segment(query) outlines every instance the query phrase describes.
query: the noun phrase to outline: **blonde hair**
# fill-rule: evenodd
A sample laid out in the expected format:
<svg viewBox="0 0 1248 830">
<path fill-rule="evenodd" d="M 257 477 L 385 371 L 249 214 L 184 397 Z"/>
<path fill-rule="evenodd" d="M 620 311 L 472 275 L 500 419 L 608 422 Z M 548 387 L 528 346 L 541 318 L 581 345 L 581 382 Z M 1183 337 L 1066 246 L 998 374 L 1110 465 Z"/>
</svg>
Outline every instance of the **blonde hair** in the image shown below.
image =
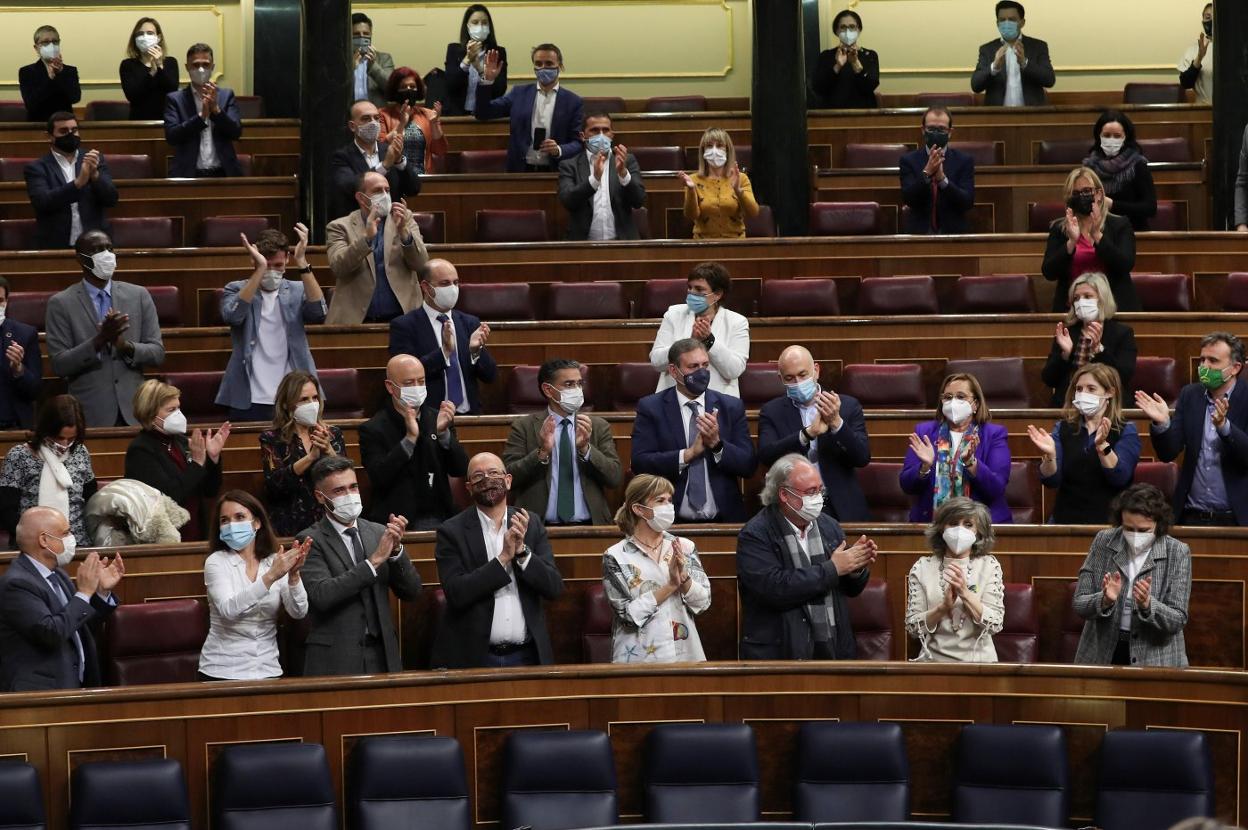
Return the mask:
<svg viewBox="0 0 1248 830">
<path fill-rule="evenodd" d="M 975 376 L 969 373 L 956 373 L 948 376 L 943 380 L 939 390 L 942 397 L 951 383 L 964 380 L 969 386 L 978 404 L 978 411 L 971 416 L 976 423 L 988 423 L 991 419 L 990 410 L 979 382 Z M 938 399 L 936 406 L 936 419 L 938 423 L 944 420 L 943 407 L 943 401 Z"/>
<path fill-rule="evenodd" d="M 1075 290 L 1082 285 L 1088 285 L 1098 293 L 1098 305 L 1101 322 L 1107 321 L 1117 313 L 1117 306 L 1107 279 L 1106 275 L 1100 272 L 1086 272 L 1072 281 L 1068 291 L 1068 313 L 1064 322 L 1068 326 L 1080 321 L 1074 309 Z"/>
<path fill-rule="evenodd" d="M 632 535 L 640 517 L 631 510 L 633 505 L 645 505 L 653 499 L 666 494 L 670 495 L 674 494 L 674 488 L 670 481 L 662 477 L 649 474 L 639 474 L 630 481 L 626 489 L 623 503 L 615 515 L 614 520 L 617 526 L 626 535 Z"/>
<path fill-rule="evenodd" d="M 1108 418 L 1113 429 L 1121 430 L 1125 422 L 1122 406 L 1123 389 L 1120 377 L 1115 367 L 1102 363 L 1088 363 L 1076 370 L 1072 376 L 1065 395 L 1065 403 L 1063 409 L 1063 420 L 1072 426 L 1076 426 L 1082 421 L 1082 415 L 1073 406 L 1074 389 L 1080 377 L 1089 376 L 1099 385 L 1109 393 L 1109 400 L 1104 417 Z"/>
<path fill-rule="evenodd" d="M 1088 167 L 1081 166 L 1074 169 L 1068 175 L 1064 185 L 1063 198 L 1068 203 L 1074 191 L 1075 186 L 1078 181 L 1085 178 L 1091 181 L 1095 189 L 1104 197 L 1104 189 L 1102 181 L 1096 171 Z M 1102 209 L 1097 230 L 1103 230 L 1109 211 Z M 1061 222 L 1065 221 L 1064 215 L 1056 221 Z"/>
<path fill-rule="evenodd" d="M 704 132 L 699 142 L 698 155 L 698 166 L 697 175 L 705 177 L 710 175 L 710 169 L 702 154 L 709 145 L 714 142 L 722 143 L 726 151 L 725 173 L 736 164 L 735 149 L 731 138 L 727 131 L 718 127 L 709 127 Z"/>
<path fill-rule="evenodd" d="M 148 379 L 141 384 L 136 391 L 133 400 L 133 412 L 141 427 L 145 429 L 151 429 L 155 419 L 160 409 L 172 399 L 180 397 L 180 391 L 175 387 L 156 379 Z"/>
</svg>

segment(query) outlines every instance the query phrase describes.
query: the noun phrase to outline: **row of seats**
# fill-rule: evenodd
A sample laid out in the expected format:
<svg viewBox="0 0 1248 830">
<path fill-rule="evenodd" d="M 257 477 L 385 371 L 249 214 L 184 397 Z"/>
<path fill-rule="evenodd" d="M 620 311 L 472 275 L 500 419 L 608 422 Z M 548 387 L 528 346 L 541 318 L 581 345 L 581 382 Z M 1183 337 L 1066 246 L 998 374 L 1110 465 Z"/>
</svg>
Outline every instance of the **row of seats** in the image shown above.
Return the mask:
<svg viewBox="0 0 1248 830">
<path fill-rule="evenodd" d="M 84 121 L 130 121 L 130 102 L 125 100 L 97 100 L 86 103 Z M 264 102 L 262 96 L 246 95 L 234 95 L 239 108 L 241 117 L 245 119 L 259 119 L 265 117 Z M 26 106 L 21 100 L 0 100 L 0 122 L 26 122 Z"/>
<path fill-rule="evenodd" d="M 114 247 L 144 249 L 179 248 L 185 246 L 184 217 L 180 216 L 110 218 Z M 216 216 L 203 218 L 195 242 L 198 247 L 239 247 L 240 243 L 239 233 L 246 233 L 252 242 L 260 232 L 270 227 L 270 220 L 263 216 Z M 0 219 L 0 250 L 13 251 L 36 249 L 37 220 L 33 218 Z"/>
<path fill-rule="evenodd" d="M 155 177 L 153 161 L 149 154 L 113 154 L 109 153 L 105 157 L 110 176 L 115 180 L 140 179 L 150 179 Z M 24 168 L 35 159 L 31 157 L 2 157 L 0 161 L 0 182 L 24 182 Z M 252 172 L 252 156 L 248 154 L 238 154 L 238 159 L 243 171 L 242 176 L 250 176 Z"/>
</svg>

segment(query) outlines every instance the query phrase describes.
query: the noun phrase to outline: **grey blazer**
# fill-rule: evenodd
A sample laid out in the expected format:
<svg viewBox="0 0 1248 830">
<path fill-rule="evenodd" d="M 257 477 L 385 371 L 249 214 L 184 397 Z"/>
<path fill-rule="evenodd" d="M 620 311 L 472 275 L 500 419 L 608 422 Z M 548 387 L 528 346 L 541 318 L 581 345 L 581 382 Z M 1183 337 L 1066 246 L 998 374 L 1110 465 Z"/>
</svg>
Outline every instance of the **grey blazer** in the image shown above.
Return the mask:
<svg viewBox="0 0 1248 830">
<path fill-rule="evenodd" d="M 125 358 L 109 347 L 97 353 L 92 341 L 98 331 L 99 319 L 95 305 L 81 281 L 58 293 L 49 300 L 46 313 L 46 343 L 53 373 L 67 380 L 69 393 L 75 396 L 82 405 L 88 427 L 110 427 L 116 425 L 119 411 L 127 424 L 137 426 L 133 411 L 133 395 L 143 380 L 143 368 L 162 365 L 165 355 L 157 314 L 151 296 L 144 287 L 114 280 L 111 284 L 112 308 L 129 316 L 129 328 L 123 336 L 135 346 L 133 357 Z"/>
<path fill-rule="evenodd" d="M 421 589 L 421 580 L 405 551 L 385 562 L 375 574 L 367 561 L 355 563 L 330 518 L 326 517 L 296 535 L 300 539 L 310 536 L 313 540 L 302 574 L 309 601 L 310 630 L 306 640 L 304 676 L 362 674 L 363 670 L 362 642 L 366 632 L 366 611 L 363 593 L 370 590 L 377 605 L 388 673 L 403 670 L 401 655 L 389 603 L 391 589 L 401 600 L 416 601 Z M 359 518 L 357 524 L 366 557 L 376 550 L 385 526 Z"/>
<path fill-rule="evenodd" d="M 1191 583 L 1191 558 L 1189 546 L 1167 535 L 1156 540 L 1137 577 L 1152 576 L 1150 607 L 1147 611 L 1135 606 L 1131 618 L 1131 661 L 1134 666 L 1188 667 L 1183 631 L 1188 619 L 1188 605 Z M 1130 595 L 1130 585 L 1126 580 L 1127 547 L 1121 528 L 1109 528 L 1097 534 L 1080 570 L 1074 600 L 1074 610 L 1086 620 L 1076 652 L 1075 663 L 1109 665 L 1116 645 L 1124 600 Z M 1102 578 L 1115 570 L 1123 574 L 1124 585 L 1117 601 L 1108 608 L 1102 609 Z"/>
</svg>

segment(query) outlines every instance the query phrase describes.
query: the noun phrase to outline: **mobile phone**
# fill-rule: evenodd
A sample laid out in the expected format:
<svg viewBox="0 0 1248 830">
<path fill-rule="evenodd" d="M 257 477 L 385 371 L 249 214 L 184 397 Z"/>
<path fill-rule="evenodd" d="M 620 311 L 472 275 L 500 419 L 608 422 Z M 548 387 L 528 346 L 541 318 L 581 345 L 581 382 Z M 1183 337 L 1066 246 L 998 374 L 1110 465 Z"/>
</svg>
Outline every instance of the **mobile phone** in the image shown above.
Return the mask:
<svg viewBox="0 0 1248 830">
<path fill-rule="evenodd" d="M 543 127 L 534 128 L 533 135 L 533 148 L 539 148 L 546 139 L 547 135 L 547 130 Z"/>
</svg>

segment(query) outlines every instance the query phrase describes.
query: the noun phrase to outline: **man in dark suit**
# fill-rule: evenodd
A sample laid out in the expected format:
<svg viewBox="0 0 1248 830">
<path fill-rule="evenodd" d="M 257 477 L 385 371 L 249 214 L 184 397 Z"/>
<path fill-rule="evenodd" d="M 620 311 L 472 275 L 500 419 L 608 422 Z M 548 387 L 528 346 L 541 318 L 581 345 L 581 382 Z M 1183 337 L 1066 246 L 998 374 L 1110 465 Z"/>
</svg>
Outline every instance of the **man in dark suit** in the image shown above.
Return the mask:
<svg viewBox="0 0 1248 830">
<path fill-rule="evenodd" d="M 900 157 L 900 180 L 904 202 L 910 209 L 903 232 L 911 234 L 960 234 L 970 232 L 967 215 L 974 205 L 974 158 L 948 146 L 952 131 L 952 115 L 944 107 L 932 107 L 925 112 L 922 121 L 923 141 L 919 148 Z"/>
<path fill-rule="evenodd" d="M 97 149 L 82 153 L 78 122 L 72 112 L 56 112 L 46 121 L 51 150 L 48 154 L 27 164 L 23 171 L 28 195 L 36 216 L 36 244 L 40 249 L 71 248 L 81 234 L 94 230 L 112 233 L 104 210 L 116 205 L 119 198 L 105 160 Z"/>
<path fill-rule="evenodd" d="M 37 28 L 34 34 L 34 49 L 38 57 L 36 61 L 19 69 L 19 88 L 26 110 L 26 121 L 42 122 L 58 111 L 70 111 L 81 98 L 81 90 L 77 68 L 64 63 L 60 47 L 60 35 L 54 27 L 45 25 Z"/>
<path fill-rule="evenodd" d="M 373 417 L 360 427 L 360 448 L 363 464 L 372 486 L 372 505 L 367 515 L 372 520 L 382 524 L 390 514 L 406 517 L 408 531 L 433 530 L 455 512 L 448 476 L 464 477 L 468 460 L 454 429 L 454 406 L 448 400 L 426 406 L 426 370 L 415 357 L 402 353 L 390 359 L 386 368 L 387 401 Z"/>
<path fill-rule="evenodd" d="M 632 436 L 631 464 L 634 472 L 659 475 L 674 483 L 678 519 L 688 522 L 743 522 L 746 517 L 741 491 L 741 480 L 753 475 L 757 462 L 741 400 L 708 389 L 710 360 L 703 341 L 687 338 L 674 342 L 668 352 L 668 372 L 676 385 L 638 401 Z"/>
<path fill-rule="evenodd" d="M 383 142 L 381 134 L 381 117 L 377 106 L 367 100 L 356 100 L 351 107 L 348 128 L 352 135 L 351 142 L 335 150 L 330 161 L 330 186 L 327 198 L 329 219 L 337 219 L 359 209 L 355 197 L 360 176 L 370 170 L 380 173 L 387 178 L 392 201 L 400 201 L 419 194 L 421 185 L 420 178 L 414 166 L 409 164 L 403 152 L 403 132 L 398 130 L 389 143 Z"/>
<path fill-rule="evenodd" d="M 7 309 L 10 287 L 8 280 L 0 276 L 0 340 L 3 344 L 3 362 L 0 366 L 0 429 L 29 428 L 33 422 L 33 402 L 37 399 L 42 373 L 42 369 L 37 329 L 7 316 Z"/>
<path fill-rule="evenodd" d="M 402 660 L 389 602 L 390 591 L 406 602 L 418 599 L 422 581 L 400 543 L 408 522 L 401 516 L 391 515 L 385 525 L 361 519 L 361 498 L 352 460 L 340 455 L 321 458 L 310 470 L 316 500 L 325 508 L 325 517 L 296 536 L 301 539 L 311 537 L 312 544 L 301 574 L 308 596 L 311 627 L 306 640 L 304 676 L 366 674 L 402 671 Z"/>
<path fill-rule="evenodd" d="M 1173 461 L 1182 453 L 1183 464 L 1174 494 L 1174 511 L 1179 524 L 1206 526 L 1248 526 L 1248 388 L 1237 383 L 1245 362 L 1245 350 L 1242 340 L 1228 332 L 1216 331 L 1202 338 L 1198 370 L 1199 382 L 1183 386 L 1171 416 L 1166 401 L 1159 395 L 1136 391 L 1136 404 L 1151 421 L 1150 433 L 1157 456 L 1161 461 Z"/>
<path fill-rule="evenodd" d="M 638 232 L 633 219 L 633 210 L 644 206 L 646 196 L 639 166 L 635 158 L 624 145 L 614 145 L 610 116 L 605 113 L 590 113 L 585 116 L 582 135 L 587 151 L 559 162 L 559 200 L 570 213 L 569 240 L 593 240 L 638 239 Z"/>
<path fill-rule="evenodd" d="M 573 360 L 557 358 L 545 362 L 539 369 L 537 383 L 549 405 L 545 410 L 513 420 L 503 456 L 508 473 L 513 477 L 514 504 L 543 517 L 546 525 L 610 524 L 613 516 L 604 490 L 620 486 L 621 466 L 609 424 L 603 418 L 584 414 L 584 381 L 581 364 Z"/>
<path fill-rule="evenodd" d="M 450 400 L 459 414 L 480 414 L 482 410 L 478 382 L 492 383 L 497 375 L 496 363 L 486 347 L 490 332 L 489 326 L 473 316 L 453 309 L 459 297 L 459 279 L 453 264 L 443 258 L 428 261 L 419 279 L 424 304 L 390 322 L 389 355 L 408 354 L 416 356 L 425 368 L 429 398 L 435 401 Z"/>
<path fill-rule="evenodd" d="M 512 482 L 500 458 L 487 452 L 474 456 L 468 465 L 467 488 L 476 505 L 445 521 L 437 532 L 435 555 L 439 580 L 445 593 L 447 608 L 433 645 L 432 664 L 433 668 L 503 667 L 554 663 L 554 657 L 541 601 L 557 599 L 564 587 L 543 524 L 537 516 L 522 509 L 509 509 L 506 500 Z"/>
<path fill-rule="evenodd" d="M 869 568 L 876 558 L 876 544 L 863 535 L 851 547 L 837 521 L 822 510 L 824 488 L 817 469 L 801 455 L 792 454 L 781 457 L 768 471 L 761 498 L 764 508 L 740 530 L 736 555 L 741 614 L 740 658 L 751 660 L 853 659 L 857 654 L 846 598 L 859 595 L 869 580 Z"/>
<path fill-rule="evenodd" d="M 215 64 L 212 48 L 206 44 L 198 43 L 188 48 L 186 64 L 191 82 L 186 88 L 167 94 L 164 121 L 166 141 L 174 147 L 174 155 L 169 168 L 169 177 L 234 177 L 244 175 L 233 144 L 242 135 L 241 114 L 232 89 L 217 86 L 211 80 Z"/>
<path fill-rule="evenodd" d="M 552 43 L 537 45 L 530 54 L 538 83 L 515 86 L 503 96 L 488 101 L 477 95 L 473 113 L 479 121 L 510 117 L 510 134 L 507 155 L 507 172 L 554 172 L 561 159 L 570 159 L 580 154 L 583 148 L 578 131 L 582 123 L 582 98 L 569 90 L 561 88 L 558 79 L 563 67 L 561 50 Z M 502 68 L 500 55 L 492 49 L 486 57 L 482 87 L 492 84 Z"/>
<path fill-rule="evenodd" d="M 35 507 L 25 511 L 17 525 L 16 540 L 20 553 L 0 579 L 0 692 L 42 691 L 102 685 L 96 645 L 89 626 L 112 612 L 117 603 L 111 592 L 124 575 L 124 564 L 119 553 L 109 562 L 92 551 L 78 567 L 75 588 L 64 569 L 74 559 L 75 539 L 64 514 L 52 507 Z"/>
<path fill-rule="evenodd" d="M 1013 0 L 1000 0 L 995 7 L 998 29 L 1000 37 L 982 45 L 979 49 L 978 61 L 971 80 L 972 91 L 985 93 L 983 104 L 987 106 L 1043 106 L 1048 102 L 1045 89 L 1055 84 L 1055 76 L 1046 41 L 1022 37 L 1021 31 L 1025 24 L 1025 11 L 1023 5 Z"/>
<path fill-rule="evenodd" d="M 778 362 L 779 374 L 786 387 L 786 394 L 768 402 L 760 409 L 758 454 L 761 462 L 769 467 L 786 454 L 800 454 L 818 467 L 822 480 L 827 488 L 824 511 L 841 522 L 862 522 L 870 519 L 867 502 L 854 471 L 865 466 L 871 461 L 869 442 L 862 407 L 856 398 L 822 389 L 819 383 L 820 368 L 806 347 L 795 345 L 783 350 Z"/>
</svg>

